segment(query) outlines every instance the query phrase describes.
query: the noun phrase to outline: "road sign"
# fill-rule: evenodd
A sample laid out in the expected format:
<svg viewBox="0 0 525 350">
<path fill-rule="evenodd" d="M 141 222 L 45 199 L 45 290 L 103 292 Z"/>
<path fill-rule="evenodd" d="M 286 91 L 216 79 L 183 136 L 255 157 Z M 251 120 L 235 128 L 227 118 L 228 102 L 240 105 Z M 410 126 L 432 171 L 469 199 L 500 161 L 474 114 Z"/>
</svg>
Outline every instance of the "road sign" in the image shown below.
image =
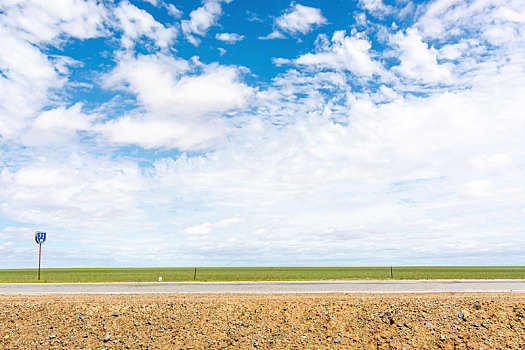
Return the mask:
<svg viewBox="0 0 525 350">
<path fill-rule="evenodd" d="M 41 252 L 42 244 L 46 241 L 47 233 L 45 232 L 40 231 L 36 231 L 35 234 L 35 240 L 38 245 L 39 243 L 39 265 L 38 276 L 38 280 L 40 280 L 41 260 Z"/>
<path fill-rule="evenodd" d="M 37 231 L 36 233 L 35 231 L 35 240 L 37 244 L 43 244 L 45 242 L 47 234 L 46 232 Z"/>
</svg>

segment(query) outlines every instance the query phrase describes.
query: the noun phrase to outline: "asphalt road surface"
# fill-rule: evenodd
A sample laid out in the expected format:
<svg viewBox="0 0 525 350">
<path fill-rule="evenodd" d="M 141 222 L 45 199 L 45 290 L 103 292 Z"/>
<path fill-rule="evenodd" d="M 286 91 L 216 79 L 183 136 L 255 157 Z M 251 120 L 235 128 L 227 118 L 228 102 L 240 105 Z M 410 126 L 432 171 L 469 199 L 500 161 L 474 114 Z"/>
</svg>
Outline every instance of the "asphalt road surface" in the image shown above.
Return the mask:
<svg viewBox="0 0 525 350">
<path fill-rule="evenodd" d="M 181 282 L 177 283 L 171 282 L 136 283 L 0 283 L 0 294 L 128 294 L 151 293 L 405 293 L 440 292 L 525 292 L 525 280 L 426 280 L 392 281 L 366 280 L 368 281 L 274 281 L 252 282 Z"/>
</svg>

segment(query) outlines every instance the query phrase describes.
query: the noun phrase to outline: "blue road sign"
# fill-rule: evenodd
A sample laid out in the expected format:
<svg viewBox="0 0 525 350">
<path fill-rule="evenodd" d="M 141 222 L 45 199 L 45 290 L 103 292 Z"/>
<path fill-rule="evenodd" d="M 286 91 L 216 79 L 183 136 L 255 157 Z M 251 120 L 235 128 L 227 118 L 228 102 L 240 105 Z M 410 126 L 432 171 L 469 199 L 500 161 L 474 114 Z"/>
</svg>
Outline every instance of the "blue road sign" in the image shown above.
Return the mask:
<svg viewBox="0 0 525 350">
<path fill-rule="evenodd" d="M 42 232 L 38 231 L 36 232 L 35 233 L 35 240 L 37 244 L 43 244 L 45 242 L 47 234 L 46 232 Z"/>
</svg>

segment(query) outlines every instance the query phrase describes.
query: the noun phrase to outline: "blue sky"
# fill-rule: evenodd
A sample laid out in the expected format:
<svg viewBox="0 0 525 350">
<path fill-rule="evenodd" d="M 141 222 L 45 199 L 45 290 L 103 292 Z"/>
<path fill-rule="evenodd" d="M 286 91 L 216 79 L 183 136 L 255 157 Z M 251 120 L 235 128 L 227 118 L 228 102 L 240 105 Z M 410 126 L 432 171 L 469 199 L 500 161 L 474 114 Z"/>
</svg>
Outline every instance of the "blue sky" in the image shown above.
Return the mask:
<svg viewBox="0 0 525 350">
<path fill-rule="evenodd" d="M 46 230 L 44 266 L 62 267 L 93 266 L 450 265 L 523 265 L 525 261 L 525 117 L 522 99 L 525 94 L 525 5 L 521 0 L 353 1 L 243 1 L 239 0 L 161 1 L 2 1 L 0 13 L 0 268 L 35 267 L 38 248 L 33 240 L 34 230 Z"/>
</svg>

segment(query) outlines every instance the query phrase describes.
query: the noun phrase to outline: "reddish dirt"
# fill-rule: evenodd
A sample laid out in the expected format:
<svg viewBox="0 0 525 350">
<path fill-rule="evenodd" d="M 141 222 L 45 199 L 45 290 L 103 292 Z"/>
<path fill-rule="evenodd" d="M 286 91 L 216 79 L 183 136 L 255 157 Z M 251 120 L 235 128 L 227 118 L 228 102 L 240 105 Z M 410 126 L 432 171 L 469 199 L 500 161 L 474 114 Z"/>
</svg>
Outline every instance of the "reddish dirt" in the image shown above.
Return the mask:
<svg viewBox="0 0 525 350">
<path fill-rule="evenodd" d="M 215 294 L 193 295 L 168 294 L 160 295 L 0 295 L 0 349 L 249 349 L 484 349 L 525 349 L 525 293 L 435 293 L 431 294 Z"/>
</svg>

